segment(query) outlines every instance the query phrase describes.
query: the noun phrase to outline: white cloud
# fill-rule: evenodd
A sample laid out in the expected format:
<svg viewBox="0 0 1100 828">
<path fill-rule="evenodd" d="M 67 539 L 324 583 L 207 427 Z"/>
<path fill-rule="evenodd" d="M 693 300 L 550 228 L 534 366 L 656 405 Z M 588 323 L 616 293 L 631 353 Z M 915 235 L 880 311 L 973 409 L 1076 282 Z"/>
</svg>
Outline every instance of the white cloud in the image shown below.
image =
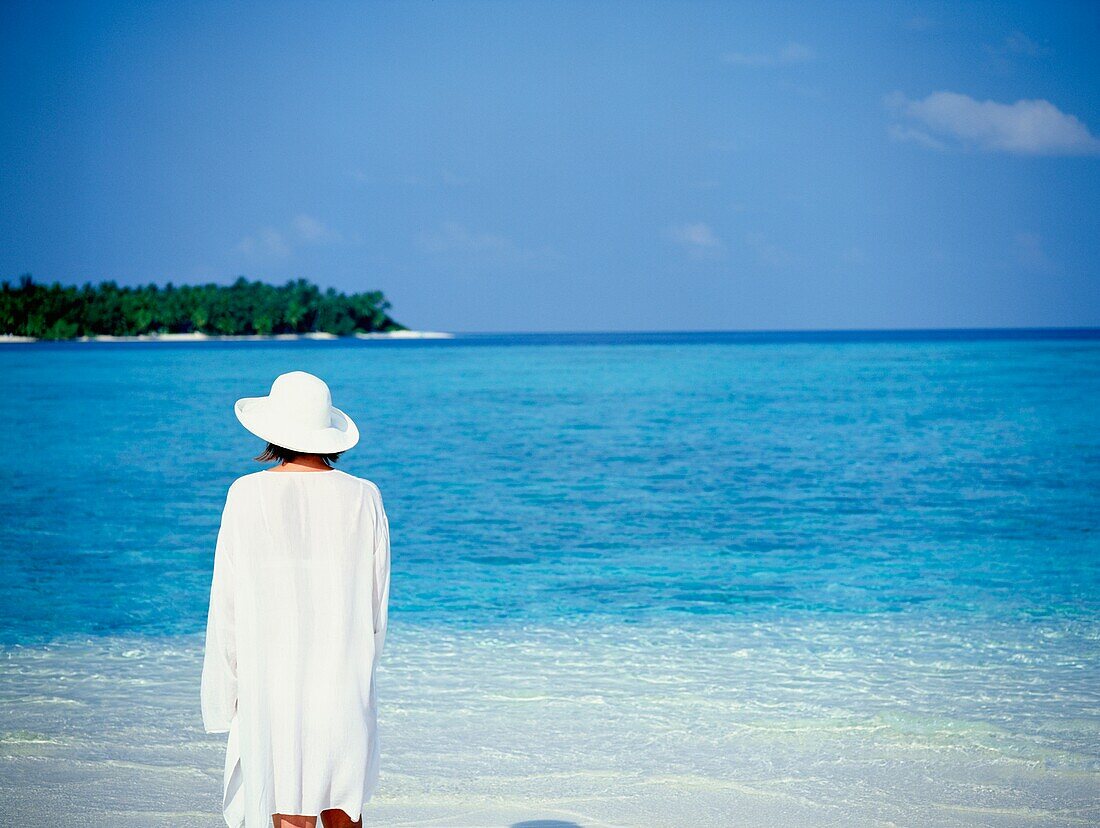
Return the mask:
<svg viewBox="0 0 1100 828">
<path fill-rule="evenodd" d="M 290 255 L 291 249 L 282 234 L 272 227 L 265 227 L 260 229 L 254 234 L 242 238 L 235 247 L 236 251 L 252 258 L 285 258 Z"/>
<path fill-rule="evenodd" d="M 735 65 L 749 67 L 770 67 L 803 63 L 813 60 L 815 55 L 812 49 L 800 43 L 790 42 L 775 52 L 763 53 L 741 53 L 737 52 L 727 53 L 722 56 L 723 62 Z"/>
<path fill-rule="evenodd" d="M 944 150 L 949 149 L 945 143 L 918 129 L 898 124 L 891 124 L 888 129 L 890 136 L 895 140 L 903 142 L 907 141 L 917 143 L 929 148 L 939 150 Z"/>
<path fill-rule="evenodd" d="M 532 249 L 523 247 L 505 236 L 494 233 L 473 231 L 459 222 L 447 221 L 437 230 L 421 232 L 417 238 L 419 246 L 430 253 L 457 255 L 471 257 L 490 264 L 505 265 L 548 266 L 556 263 L 561 258 L 556 252 L 548 248 Z"/>
<path fill-rule="evenodd" d="M 340 241 L 340 234 L 328 227 L 321 221 L 302 212 L 293 219 L 293 227 L 298 237 L 303 241 L 311 243 L 328 243 Z"/>
<path fill-rule="evenodd" d="M 342 236 L 319 220 L 301 212 L 292 220 L 288 229 L 283 232 L 272 226 L 261 227 L 253 233 L 241 239 L 234 247 L 234 251 L 253 259 L 286 259 L 295 251 L 290 240 L 303 244 L 321 244 L 342 242 Z"/>
<path fill-rule="evenodd" d="M 675 242 L 680 245 L 692 256 L 701 258 L 718 256 L 724 251 L 724 245 L 714 232 L 710 226 L 704 223 L 686 223 L 672 226 L 668 228 L 668 235 Z"/>
<path fill-rule="evenodd" d="M 1042 99 L 1020 100 L 1008 105 L 989 100 L 980 101 L 963 94 L 939 90 L 920 100 L 911 100 L 899 92 L 887 97 L 886 103 L 901 123 L 891 127 L 891 134 L 897 139 L 917 141 L 931 147 L 946 148 L 949 144 L 989 151 L 1000 151 L 1025 155 L 1088 155 L 1100 153 L 1100 142 L 1081 121 Z"/>
</svg>

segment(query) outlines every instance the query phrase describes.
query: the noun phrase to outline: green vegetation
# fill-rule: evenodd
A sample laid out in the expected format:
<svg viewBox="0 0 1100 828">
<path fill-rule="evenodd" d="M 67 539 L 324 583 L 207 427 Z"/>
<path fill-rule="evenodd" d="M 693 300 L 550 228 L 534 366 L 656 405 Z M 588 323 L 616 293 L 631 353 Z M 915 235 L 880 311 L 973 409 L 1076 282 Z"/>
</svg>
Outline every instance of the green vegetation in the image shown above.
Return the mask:
<svg viewBox="0 0 1100 828">
<path fill-rule="evenodd" d="M 119 287 L 114 281 L 80 287 L 36 284 L 28 274 L 13 285 L 5 280 L 0 287 L 0 333 L 44 339 L 62 339 L 99 335 L 133 336 L 142 334 L 199 332 L 212 335 L 239 335 L 326 332 L 338 335 L 405 329 L 387 314 L 390 305 L 380 290 L 348 295 L 330 288 L 324 291 L 302 278 L 278 287 L 240 277 L 228 287 L 214 284 Z"/>
</svg>

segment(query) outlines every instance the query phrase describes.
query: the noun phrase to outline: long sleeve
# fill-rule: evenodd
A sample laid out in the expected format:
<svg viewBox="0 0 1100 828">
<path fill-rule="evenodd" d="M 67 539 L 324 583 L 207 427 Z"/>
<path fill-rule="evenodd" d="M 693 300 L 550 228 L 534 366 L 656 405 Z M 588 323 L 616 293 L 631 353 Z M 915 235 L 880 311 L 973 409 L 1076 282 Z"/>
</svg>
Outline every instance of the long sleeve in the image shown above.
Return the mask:
<svg viewBox="0 0 1100 828">
<path fill-rule="evenodd" d="M 373 605 L 375 662 L 379 659 L 384 648 L 388 619 L 388 605 L 390 585 L 390 541 L 388 521 L 379 493 L 376 499 L 376 510 L 374 529 L 374 576 Z"/>
<path fill-rule="evenodd" d="M 227 732 L 237 705 L 237 659 L 234 591 L 235 587 L 231 498 L 227 496 L 215 550 L 201 684 L 201 704 L 204 726 L 207 733 Z"/>
</svg>

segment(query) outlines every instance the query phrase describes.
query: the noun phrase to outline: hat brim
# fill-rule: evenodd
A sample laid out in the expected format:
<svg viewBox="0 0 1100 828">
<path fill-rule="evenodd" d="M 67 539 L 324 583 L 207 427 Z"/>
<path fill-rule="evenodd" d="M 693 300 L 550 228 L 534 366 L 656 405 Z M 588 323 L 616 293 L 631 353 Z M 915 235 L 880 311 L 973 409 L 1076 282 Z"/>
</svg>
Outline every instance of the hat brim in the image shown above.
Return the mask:
<svg viewBox="0 0 1100 828">
<path fill-rule="evenodd" d="M 327 454 L 346 451 L 356 445 L 359 439 L 359 431 L 350 417 L 334 406 L 330 407 L 330 427 L 318 429 L 305 429 L 298 425 L 287 422 L 273 411 L 268 396 L 238 399 L 234 406 L 234 411 L 239 422 L 250 432 L 266 441 L 290 450 L 305 453 Z"/>
</svg>

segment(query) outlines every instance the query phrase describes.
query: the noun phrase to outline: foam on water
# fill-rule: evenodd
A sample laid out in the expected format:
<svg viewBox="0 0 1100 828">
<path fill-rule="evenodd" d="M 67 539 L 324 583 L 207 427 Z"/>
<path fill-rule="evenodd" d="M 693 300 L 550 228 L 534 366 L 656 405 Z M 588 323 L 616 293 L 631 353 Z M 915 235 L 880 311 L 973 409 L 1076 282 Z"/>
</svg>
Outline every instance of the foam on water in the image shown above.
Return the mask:
<svg viewBox="0 0 1100 828">
<path fill-rule="evenodd" d="M 534 819 L 561 819 L 583 825 L 1085 825 L 1100 822 L 1100 683 L 1095 666 L 1100 628 L 1075 621 L 975 627 L 945 618 L 916 626 L 897 618 L 817 618 L 807 615 L 776 623 L 736 621 L 656 625 L 578 623 L 478 630 L 396 625 L 380 680 L 384 767 L 381 787 L 367 814 L 372 822 L 399 825 L 506 825 Z M 44 814 L 77 814 L 100 825 L 215 825 L 225 736 L 203 734 L 196 707 L 202 643 L 197 636 L 70 639 L 47 646 L 5 648 L 0 696 L 6 715 L 0 740 L 8 813 L 35 825 Z"/>
</svg>

